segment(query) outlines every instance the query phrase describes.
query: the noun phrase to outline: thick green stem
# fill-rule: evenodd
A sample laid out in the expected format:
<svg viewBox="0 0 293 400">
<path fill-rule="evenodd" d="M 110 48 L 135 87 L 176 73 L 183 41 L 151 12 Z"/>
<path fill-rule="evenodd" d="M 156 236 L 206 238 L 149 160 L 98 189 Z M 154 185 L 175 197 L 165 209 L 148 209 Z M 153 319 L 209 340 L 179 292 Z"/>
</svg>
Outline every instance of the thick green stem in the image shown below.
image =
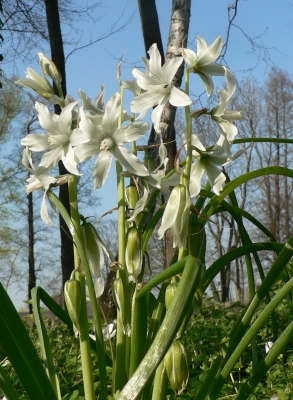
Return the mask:
<svg viewBox="0 0 293 400">
<path fill-rule="evenodd" d="M 164 360 L 162 360 L 158 368 L 157 368 L 154 380 L 154 385 L 153 389 L 152 400 L 165 400 L 166 398 L 166 394 L 167 384 L 168 382 L 167 375 L 164 364 Z"/>
<path fill-rule="evenodd" d="M 183 274 L 177 290 L 160 328 L 148 352 L 132 377 L 123 389 L 118 397 L 119 400 L 136 400 L 152 376 L 168 350 L 181 324 L 184 317 L 184 312 L 189 306 L 192 298 L 197 288 L 200 281 L 201 269 L 200 263 L 193 256 L 187 256 Z"/>
<path fill-rule="evenodd" d="M 101 387 L 101 399 L 106 400 L 108 396 L 107 384 L 106 361 L 104 342 L 102 331 L 102 327 L 100 317 L 96 296 L 90 269 L 83 247 L 83 242 L 78 234 L 74 224 L 62 203 L 59 199 L 53 192 L 49 190 L 47 194 L 56 206 L 58 209 L 68 227 L 78 251 L 84 270 L 87 283 L 88 287 L 89 295 L 91 302 L 93 317 L 93 321 L 95 329 L 96 335 L 96 341 L 97 351 L 99 362 L 100 381 Z"/>
<path fill-rule="evenodd" d="M 116 174 L 117 184 L 118 206 L 118 258 L 119 268 L 117 273 L 117 277 L 121 278 L 125 285 L 127 284 L 125 260 L 126 238 L 126 232 L 125 225 L 126 221 L 125 210 L 125 187 L 124 178 L 122 175 L 122 167 L 118 160 L 116 160 Z M 121 390 L 124 385 L 125 385 L 127 377 L 127 370 L 126 349 L 127 345 L 126 342 L 127 338 L 123 331 L 123 327 L 121 322 L 120 313 L 126 313 L 128 308 L 117 312 L 116 347 L 115 357 L 112 376 L 113 376 L 112 393 L 116 393 L 117 390 Z M 121 95 L 121 111 L 118 123 L 118 128 L 121 128 L 122 122 L 122 105 L 123 91 L 121 87 L 120 93 Z M 127 317 L 123 314 L 123 320 Z"/>
<path fill-rule="evenodd" d="M 136 369 L 143 358 L 145 354 L 146 346 L 147 320 L 147 316 L 146 309 L 147 311 L 146 296 L 138 299 L 137 298 L 134 302 L 132 314 L 131 344 L 131 357 L 130 361 L 129 378 L 133 375 Z"/>
<path fill-rule="evenodd" d="M 82 294 L 80 315 L 79 319 L 80 329 L 79 336 L 80 346 L 80 350 L 82 366 L 82 370 L 84 386 L 85 398 L 87 400 L 95 400 L 95 394 L 93 374 L 91 354 L 90 346 L 88 321 L 87 312 L 86 296 L 85 289 L 85 276 L 81 273 L 76 273 L 75 275 L 76 279 L 80 282 L 82 290 Z"/>
<path fill-rule="evenodd" d="M 70 208 L 71 218 L 74 224 L 76 230 L 80 238 L 82 237 L 81 233 L 80 224 L 80 217 L 78 209 L 77 188 L 77 176 L 73 175 L 71 175 L 68 181 L 68 188 L 69 196 Z M 80 270 L 80 265 L 78 251 L 75 245 L 74 247 L 74 265 L 76 270 Z"/>
<path fill-rule="evenodd" d="M 187 152 L 186 157 L 186 164 L 185 171 L 182 175 L 182 184 L 189 188 L 190 176 L 192 160 L 192 146 L 191 142 L 192 132 L 192 121 L 191 117 L 190 106 L 186 106 L 185 108 L 186 130 L 186 139 L 185 137 L 186 143 Z M 187 68 L 186 67 L 185 84 L 185 91 L 188 95 L 189 93 L 189 73 Z"/>
</svg>

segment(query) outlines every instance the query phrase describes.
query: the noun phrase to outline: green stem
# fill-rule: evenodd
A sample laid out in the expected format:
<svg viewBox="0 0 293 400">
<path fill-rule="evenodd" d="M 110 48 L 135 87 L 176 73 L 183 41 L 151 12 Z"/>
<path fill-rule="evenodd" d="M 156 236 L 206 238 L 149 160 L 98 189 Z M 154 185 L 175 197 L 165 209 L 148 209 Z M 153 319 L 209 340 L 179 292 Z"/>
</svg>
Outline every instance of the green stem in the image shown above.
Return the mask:
<svg viewBox="0 0 293 400">
<path fill-rule="evenodd" d="M 200 281 L 201 269 L 200 263 L 193 256 L 187 256 L 184 271 L 177 290 L 160 328 L 149 350 L 132 377 L 123 389 L 118 397 L 119 400 L 135 400 L 140 394 L 162 360 L 169 348 L 181 324 L 184 317 L 184 312 L 188 307 Z"/>
<path fill-rule="evenodd" d="M 133 307 L 132 316 L 131 342 L 131 354 L 129 374 L 129 378 L 133 375 L 136 369 L 143 358 L 145 354 L 146 346 L 147 320 L 147 315 L 146 311 L 147 307 L 146 301 L 146 297 L 141 297 L 143 298 L 135 299 Z"/>
<path fill-rule="evenodd" d="M 84 274 L 76 272 L 75 275 L 76 279 L 80 282 L 82 290 L 82 294 L 80 316 L 79 320 L 80 324 L 80 335 L 79 333 L 80 350 L 82 366 L 83 381 L 84 385 L 85 399 L 88 400 L 95 400 L 95 393 L 94 384 L 92 363 L 90 346 L 88 321 L 87 312 L 86 296 L 85 289 L 85 278 Z"/>
<path fill-rule="evenodd" d="M 116 159 L 116 173 L 117 185 L 118 207 L 118 258 L 119 268 L 116 275 L 121 278 L 126 286 L 127 285 L 126 278 L 125 252 L 126 246 L 126 232 L 125 225 L 126 221 L 125 210 L 125 187 L 124 178 L 122 174 L 123 169 L 119 161 Z M 125 385 L 127 377 L 126 370 L 128 370 L 127 366 L 126 353 L 127 344 L 126 341 L 126 336 L 123 331 L 121 320 L 119 313 L 126 313 L 128 308 L 126 305 L 126 310 L 117 311 L 116 343 L 116 349 L 112 377 L 113 375 L 112 393 L 115 394 L 117 390 L 121 390 L 124 385 Z M 121 128 L 122 122 L 122 109 L 123 89 L 120 85 L 121 105 L 121 110 L 118 122 L 118 128 Z M 123 315 L 123 319 L 125 319 L 126 315 Z"/>
<path fill-rule="evenodd" d="M 159 366 L 156 371 L 154 381 L 154 385 L 152 397 L 152 400 L 165 400 L 166 398 L 166 394 L 167 384 L 168 382 L 166 370 L 164 364 L 164 360 L 162 360 Z"/>
<path fill-rule="evenodd" d="M 186 145 L 187 149 L 186 162 L 185 172 L 182 175 L 182 184 L 189 188 L 190 176 L 191 167 L 192 163 L 192 147 L 191 143 L 192 131 L 192 121 L 191 117 L 190 106 L 186 106 L 185 108 L 186 130 Z M 185 91 L 188 95 L 189 93 L 189 72 L 187 68 L 186 67 L 185 84 Z"/>
<path fill-rule="evenodd" d="M 83 243 L 80 236 L 78 234 L 74 224 L 67 212 L 64 206 L 57 196 L 50 190 L 47 193 L 47 194 L 53 202 L 59 211 L 68 227 L 78 251 L 84 270 L 87 283 L 88 287 L 89 295 L 91 302 L 93 317 L 93 321 L 95 329 L 96 335 L 96 341 L 97 351 L 99 362 L 99 367 L 101 390 L 101 400 L 107 400 L 108 395 L 107 384 L 106 361 L 104 342 L 102 331 L 102 327 L 100 317 L 96 296 L 90 269 L 83 247 Z"/>
<path fill-rule="evenodd" d="M 78 209 L 77 188 L 77 176 L 75 175 L 71 175 L 68 181 L 68 189 L 69 195 L 70 209 L 71 219 L 73 222 L 76 230 L 80 238 L 82 237 L 80 225 L 80 217 Z M 76 270 L 80 270 L 80 265 L 78 251 L 75 245 L 74 247 L 74 265 Z"/>
<path fill-rule="evenodd" d="M 264 309 L 252 325 L 245 334 L 240 341 L 238 345 L 225 364 L 217 381 L 213 389 L 210 394 L 210 399 L 216 399 L 225 381 L 228 377 L 233 367 L 251 341 L 253 337 L 257 334 L 258 330 L 263 326 L 265 322 L 272 313 L 285 297 L 292 291 L 293 285 L 293 277 L 291 280 L 284 285 L 284 286 Z"/>
</svg>

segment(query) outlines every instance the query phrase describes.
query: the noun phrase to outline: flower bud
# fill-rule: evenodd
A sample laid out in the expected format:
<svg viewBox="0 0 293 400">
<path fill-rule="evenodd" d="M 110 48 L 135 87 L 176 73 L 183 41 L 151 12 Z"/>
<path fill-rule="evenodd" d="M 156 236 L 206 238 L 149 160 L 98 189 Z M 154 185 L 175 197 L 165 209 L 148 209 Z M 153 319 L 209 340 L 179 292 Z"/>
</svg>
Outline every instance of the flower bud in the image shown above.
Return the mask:
<svg viewBox="0 0 293 400">
<path fill-rule="evenodd" d="M 162 219 L 161 226 L 158 231 L 159 239 L 162 239 L 166 230 L 170 227 L 173 233 L 173 247 L 181 247 L 186 248 L 187 244 L 188 229 L 188 225 L 190 210 L 190 203 L 191 205 L 189 189 L 185 185 L 179 184 L 173 188 L 165 209 Z"/>
<path fill-rule="evenodd" d="M 104 264 L 104 255 L 102 246 L 100 240 L 99 236 L 94 226 L 91 223 L 85 222 L 81 225 L 81 229 L 83 237 L 85 252 L 92 274 L 94 279 L 100 279 L 99 283 L 103 285 L 103 279 L 101 279 L 102 275 L 101 270 Z M 99 287 L 99 297 L 103 293 L 104 287 Z"/>
<path fill-rule="evenodd" d="M 127 311 L 128 304 L 127 299 L 127 295 L 123 281 L 121 278 L 116 278 L 113 283 L 113 298 L 115 303 L 117 307 L 120 312 L 119 314 L 122 327 L 123 333 L 129 336 L 131 331 L 130 324 L 127 319 L 128 312 Z"/>
<path fill-rule="evenodd" d="M 48 76 L 55 82 L 56 86 L 61 86 L 62 78 L 62 77 L 56 66 L 52 60 L 47 57 L 42 53 L 38 53 L 40 65 L 44 74 Z"/>
<path fill-rule="evenodd" d="M 80 330 L 79 319 L 80 315 L 82 295 L 82 291 L 81 286 L 79 281 L 75 279 L 71 279 L 65 282 L 64 293 L 64 297 L 68 313 L 74 326 L 78 333 Z"/>
<path fill-rule="evenodd" d="M 130 185 L 125 188 L 125 192 L 126 202 L 128 206 L 133 211 L 139 199 L 139 195 L 136 186 L 132 185 Z"/>
<path fill-rule="evenodd" d="M 168 378 L 171 386 L 175 393 L 180 394 L 186 387 L 188 382 L 189 376 L 189 364 L 187 352 L 184 346 L 181 341 L 175 340 L 172 344 L 165 357 L 165 366 Z"/>
<path fill-rule="evenodd" d="M 126 248 L 125 259 L 129 282 L 137 282 L 137 278 L 141 272 L 142 268 L 142 245 L 141 232 L 136 226 L 132 226 L 132 227 L 128 229 L 126 242 L 127 240 Z"/>
<path fill-rule="evenodd" d="M 173 300 L 175 293 L 178 287 L 178 283 L 176 282 L 172 283 L 171 283 L 167 286 L 165 294 L 165 305 L 166 309 L 168 309 L 170 305 L 172 300 Z"/>
</svg>

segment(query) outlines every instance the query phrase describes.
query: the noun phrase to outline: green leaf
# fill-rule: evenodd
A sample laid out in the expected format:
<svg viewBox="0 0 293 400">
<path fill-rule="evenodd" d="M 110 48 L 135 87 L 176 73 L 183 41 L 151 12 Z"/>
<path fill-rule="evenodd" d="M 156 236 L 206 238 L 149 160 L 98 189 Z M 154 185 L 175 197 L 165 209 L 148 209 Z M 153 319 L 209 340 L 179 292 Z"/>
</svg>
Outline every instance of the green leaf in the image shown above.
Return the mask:
<svg viewBox="0 0 293 400">
<path fill-rule="evenodd" d="M 0 334 L 0 342 L 6 355 L 10 361 L 25 389 L 30 400 L 58 400 L 46 374 L 45 370 L 41 361 L 24 326 L 22 321 L 8 295 L 2 285 L 0 284 Z"/>
<path fill-rule="evenodd" d="M 46 370 L 52 386 L 59 400 L 61 399 L 61 394 L 57 375 L 52 353 L 48 335 L 43 321 L 41 315 L 40 305 L 41 287 L 36 287 L 31 290 L 33 308 L 33 312 L 37 329 L 42 351 L 42 355 L 45 365 Z"/>
<path fill-rule="evenodd" d="M 10 400 L 19 400 L 17 393 L 14 388 L 5 372 L 4 368 L 0 365 L 0 387 L 4 393 L 6 397 Z"/>
</svg>

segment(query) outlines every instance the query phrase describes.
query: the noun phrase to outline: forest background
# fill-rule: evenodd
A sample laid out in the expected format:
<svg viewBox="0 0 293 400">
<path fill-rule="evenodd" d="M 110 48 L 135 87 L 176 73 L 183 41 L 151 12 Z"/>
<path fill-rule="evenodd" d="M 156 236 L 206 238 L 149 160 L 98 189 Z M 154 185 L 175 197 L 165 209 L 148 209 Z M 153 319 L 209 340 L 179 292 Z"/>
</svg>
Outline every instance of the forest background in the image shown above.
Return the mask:
<svg viewBox="0 0 293 400">
<path fill-rule="evenodd" d="M 198 33 L 210 44 L 219 34 L 227 42 L 223 62 L 234 72 L 239 83 L 248 81 L 260 86 L 266 84 L 273 65 L 291 75 L 293 62 L 293 4 L 286 0 L 279 2 L 272 0 L 240 0 L 236 2 L 221 0 L 208 0 L 192 2 L 188 47 L 195 46 L 195 37 Z M 88 1 L 80 4 L 71 1 L 71 8 L 75 4 L 77 18 L 71 21 L 61 18 L 61 22 L 65 48 L 66 64 L 67 92 L 77 98 L 78 89 L 82 89 L 93 99 L 99 92 L 101 84 L 106 83 L 106 100 L 119 88 L 116 78 L 119 59 L 123 54 L 122 71 L 122 80 L 131 79 L 131 71 L 134 66 L 142 66 L 138 56 L 145 56 L 143 39 L 137 3 L 133 1 L 108 1 L 100 2 L 97 7 L 90 9 L 96 2 Z M 28 121 L 33 120 L 31 99 L 21 96 L 21 104 L 23 108 L 13 120 L 7 133 L 1 137 L 0 162 L 2 168 L 0 197 L 2 225 L 0 231 L 0 279 L 4 282 L 17 308 L 22 307 L 27 296 L 27 238 L 26 195 L 23 185 L 26 178 L 26 173 L 20 164 L 21 152 L 20 139 L 27 134 Z M 39 46 L 30 46 L 30 41 L 22 48 L 18 47 L 9 31 L 2 29 L 4 40 L 2 45 L 3 99 L 6 90 L 10 91 L 9 80 L 12 76 L 24 77 L 27 65 L 38 71 L 37 55 L 40 51 L 50 56 L 49 44 L 45 41 L 39 41 Z M 53 292 L 58 290 L 54 283 L 60 274 L 58 238 L 58 220 L 55 229 L 45 230 L 42 223 L 36 224 L 36 236 L 37 284 L 45 287 Z M 94 194 L 100 200 L 100 206 L 93 212 L 97 218 L 116 206 L 115 189 L 115 177 L 113 173 L 103 188 Z M 157 1 L 157 7 L 163 42 L 165 47 L 169 31 L 171 9 L 171 1 Z M 260 92 L 255 99 L 255 114 L 261 101 Z M 107 232 L 109 241 L 114 238 L 108 223 Z M 90 8 L 88 13 L 83 13 L 77 7 Z M 35 218 L 39 219 L 39 209 L 36 204 Z M 259 192 L 258 197 L 266 196 L 265 192 Z M 7 182 L 7 176 L 13 177 Z M 5 176 L 8 167 L 10 172 Z M 20 99 L 18 94 L 14 100 Z M 116 218 L 114 213 L 110 218 Z M 6 17 L 3 12 L 2 20 Z M 26 109 L 27 102 L 31 102 Z"/>
</svg>

